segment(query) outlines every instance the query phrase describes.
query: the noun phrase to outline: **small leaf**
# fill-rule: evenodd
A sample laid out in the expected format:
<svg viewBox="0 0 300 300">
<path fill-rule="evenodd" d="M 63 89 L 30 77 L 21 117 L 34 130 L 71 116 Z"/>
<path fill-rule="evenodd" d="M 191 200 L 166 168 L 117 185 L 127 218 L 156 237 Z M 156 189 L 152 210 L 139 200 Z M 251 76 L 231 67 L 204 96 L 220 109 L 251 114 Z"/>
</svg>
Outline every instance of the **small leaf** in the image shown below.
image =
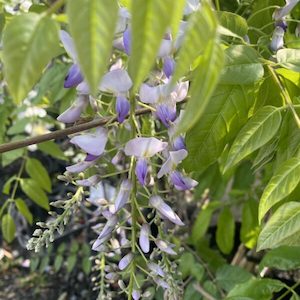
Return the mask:
<svg viewBox="0 0 300 300">
<path fill-rule="evenodd" d="M 110 58 L 115 29 L 118 16 L 118 4 L 116 0 L 69 0 L 67 3 L 67 12 L 70 29 L 78 56 L 79 64 L 93 94 L 95 94 L 103 74 L 105 72 Z"/>
<path fill-rule="evenodd" d="M 165 1 L 157 0 L 132 0 L 131 10 L 132 14 L 132 43 L 131 56 L 129 62 L 129 71 L 134 84 L 134 91 L 138 88 L 142 82 L 149 73 L 155 61 L 163 37 L 172 20 L 173 10 L 176 10 L 182 1 L 164 0 Z"/>
<path fill-rule="evenodd" d="M 82 261 L 82 269 L 86 275 L 89 275 L 91 271 L 92 266 L 91 259 L 90 261 L 89 257 L 84 257 Z"/>
<path fill-rule="evenodd" d="M 45 153 L 50 155 L 55 158 L 62 160 L 67 160 L 66 156 L 65 156 L 63 151 L 61 150 L 57 144 L 52 141 L 48 141 L 40 144 L 38 144 L 38 149 L 39 149 Z"/>
<path fill-rule="evenodd" d="M 28 158 L 26 162 L 25 168 L 27 173 L 37 184 L 48 192 L 51 192 L 51 181 L 47 171 L 43 165 L 42 166 L 41 162 L 36 159 L 32 158 Z"/>
<path fill-rule="evenodd" d="M 43 208 L 47 210 L 49 210 L 50 209 L 47 196 L 45 193 L 38 185 L 34 180 L 30 179 L 23 179 L 19 182 L 21 183 L 21 187 L 24 193 L 32 200 L 38 205 Z"/>
<path fill-rule="evenodd" d="M 70 273 L 71 273 L 75 266 L 77 261 L 77 257 L 76 254 L 71 254 L 73 255 L 69 255 L 67 259 L 67 272 Z"/>
<path fill-rule="evenodd" d="M 33 217 L 26 204 L 26 202 L 21 199 L 16 199 L 15 202 L 16 206 L 18 210 L 25 218 L 28 222 L 28 223 L 32 224 L 33 218 Z"/>
<path fill-rule="evenodd" d="M 273 268 L 275 269 L 287 271 L 288 270 L 299 269 L 300 267 L 300 257 L 299 255 L 300 247 L 295 247 L 283 246 L 269 251 L 266 254 L 263 258 L 259 265 L 259 269 L 260 271 L 265 267 Z"/>
<path fill-rule="evenodd" d="M 248 26 L 246 20 L 242 17 L 236 14 L 226 11 L 218 11 L 217 14 L 219 21 L 220 25 L 226 28 L 237 35 L 241 37 L 243 37 L 247 34 L 248 30 Z"/>
<path fill-rule="evenodd" d="M 264 74 L 264 70 L 262 65 L 259 61 L 259 57 L 257 52 L 252 48 L 248 46 L 242 45 L 234 45 L 229 47 L 225 51 L 225 63 L 221 75 L 220 79 L 220 83 L 225 84 L 250 84 L 255 82 L 262 78 Z"/>
<path fill-rule="evenodd" d="M 229 208 L 225 207 L 223 210 L 220 214 L 218 218 L 216 237 L 216 241 L 218 246 L 223 253 L 225 254 L 229 254 L 232 250 L 234 244 L 235 222 L 235 221 L 231 212 Z"/>
<path fill-rule="evenodd" d="M 13 241 L 15 234 L 16 230 L 16 226 L 15 225 L 14 220 L 10 214 L 8 213 L 2 217 L 2 225 L 1 223 L 2 232 L 4 239 L 9 243 Z"/>
<path fill-rule="evenodd" d="M 224 173 L 230 168 L 234 166 L 247 156 L 267 143 L 275 135 L 278 130 L 280 126 L 281 120 L 281 116 L 280 111 L 277 107 L 267 106 L 260 109 L 248 122 L 241 130 L 234 141 L 229 152 L 226 164 L 224 169 Z"/>
<path fill-rule="evenodd" d="M 55 272 L 58 272 L 61 268 L 63 264 L 64 259 L 62 255 L 58 255 L 55 257 L 54 266 Z"/>
<path fill-rule="evenodd" d="M 3 37 L 3 58 L 5 77 L 10 92 L 14 100 L 17 104 L 24 99 L 40 77 L 44 69 L 49 62 L 58 52 L 59 47 L 58 30 L 58 26 L 54 20 L 45 16 L 33 13 L 28 13 L 13 17 L 4 30 Z"/>
<path fill-rule="evenodd" d="M 279 207 L 276 211 L 271 217 L 261 232 L 258 239 L 257 251 L 269 248 L 275 248 L 281 246 L 300 246 L 299 238 L 300 230 L 300 203 L 296 202 L 289 202 Z"/>
<path fill-rule="evenodd" d="M 259 220 L 260 222 L 269 209 L 286 197 L 296 188 L 300 181 L 300 158 L 291 158 L 285 162 L 279 167 L 274 175 L 266 187 L 261 198 L 259 206 Z"/>
<path fill-rule="evenodd" d="M 286 48 L 288 49 L 282 49 L 278 51 L 276 55 L 278 63 L 282 65 L 284 67 L 288 69 L 292 70 L 296 72 L 300 72 L 300 49 L 290 49 Z"/>
</svg>

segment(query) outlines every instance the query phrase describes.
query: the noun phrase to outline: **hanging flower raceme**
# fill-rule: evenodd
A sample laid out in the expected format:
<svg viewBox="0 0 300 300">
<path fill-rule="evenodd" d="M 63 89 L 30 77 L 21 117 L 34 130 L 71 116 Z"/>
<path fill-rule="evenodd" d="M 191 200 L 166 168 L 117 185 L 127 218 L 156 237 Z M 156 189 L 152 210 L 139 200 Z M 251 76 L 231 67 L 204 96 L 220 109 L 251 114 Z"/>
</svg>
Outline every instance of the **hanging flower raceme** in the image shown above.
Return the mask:
<svg viewBox="0 0 300 300">
<path fill-rule="evenodd" d="M 115 203 L 115 212 L 117 212 L 125 206 L 129 199 L 132 186 L 131 182 L 127 179 L 125 180 L 123 180 L 121 184 L 120 189 L 116 198 Z"/>
<path fill-rule="evenodd" d="M 125 147 L 124 151 L 127 156 L 133 156 L 138 159 L 135 171 L 140 184 L 144 186 L 146 182 L 148 163 L 148 159 L 158 153 L 162 151 L 166 148 L 168 144 L 159 140 L 155 138 L 150 138 L 138 137 L 128 141 Z"/>
</svg>

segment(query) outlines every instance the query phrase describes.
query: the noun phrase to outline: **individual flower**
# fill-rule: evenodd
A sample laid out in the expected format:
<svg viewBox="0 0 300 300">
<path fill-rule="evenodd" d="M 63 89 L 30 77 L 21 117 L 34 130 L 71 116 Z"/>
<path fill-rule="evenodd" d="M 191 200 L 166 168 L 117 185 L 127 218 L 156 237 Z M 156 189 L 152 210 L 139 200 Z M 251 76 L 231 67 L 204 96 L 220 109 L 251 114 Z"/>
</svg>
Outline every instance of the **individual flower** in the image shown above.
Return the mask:
<svg viewBox="0 0 300 300">
<path fill-rule="evenodd" d="M 185 141 L 183 136 L 179 136 L 177 137 L 173 140 L 172 145 L 174 151 L 183 150 L 181 149 L 186 150 L 186 148 Z"/>
<path fill-rule="evenodd" d="M 169 289 L 170 287 L 168 283 L 162 279 L 158 277 L 154 277 L 153 279 L 155 283 L 159 286 L 160 286 L 164 289 Z"/>
<path fill-rule="evenodd" d="M 144 223 L 141 228 L 139 240 L 139 244 L 141 248 L 144 253 L 148 253 L 150 250 L 150 242 L 149 238 L 150 230 L 150 226 L 148 224 Z"/>
<path fill-rule="evenodd" d="M 119 10 L 119 16 L 115 31 L 116 34 L 118 34 L 122 32 L 126 29 L 127 25 L 128 22 L 130 18 L 130 14 L 128 10 L 126 8 L 122 7 Z"/>
<path fill-rule="evenodd" d="M 73 123 L 77 121 L 80 117 L 81 113 L 83 112 L 86 107 L 88 103 L 88 101 L 86 97 L 86 95 L 79 95 L 76 100 L 74 104 L 72 105 L 65 111 L 60 115 L 57 118 L 58 121 L 65 123 Z"/>
<path fill-rule="evenodd" d="M 133 254 L 131 253 L 129 253 L 123 257 L 119 262 L 118 266 L 121 271 L 125 269 L 130 264 L 133 259 Z"/>
<path fill-rule="evenodd" d="M 104 152 L 107 141 L 107 130 L 101 127 L 98 127 L 94 133 L 89 133 L 83 134 L 73 137 L 70 141 L 71 143 L 76 145 L 87 153 L 96 156 L 100 156 Z"/>
<path fill-rule="evenodd" d="M 130 110 L 130 104 L 126 97 L 122 96 L 117 96 L 116 101 L 116 106 L 117 118 L 119 123 L 123 123 L 125 119 L 128 115 Z"/>
<path fill-rule="evenodd" d="M 274 52 L 278 51 L 279 49 L 283 48 L 284 42 L 284 35 L 285 31 L 281 27 L 277 26 L 274 31 L 272 37 L 272 39 L 270 45 L 270 49 Z"/>
<path fill-rule="evenodd" d="M 143 158 L 139 158 L 137 161 L 136 166 L 135 173 L 139 182 L 142 186 L 144 186 L 146 185 L 148 170 L 148 164 L 147 159 Z"/>
<path fill-rule="evenodd" d="M 79 173 L 84 171 L 88 168 L 96 164 L 97 160 L 100 157 L 91 155 L 88 154 L 85 159 L 85 160 L 70 166 L 66 167 L 66 170 L 71 173 Z"/>
<path fill-rule="evenodd" d="M 73 64 L 70 68 L 68 72 L 68 73 L 65 78 L 64 85 L 65 88 L 69 88 L 74 87 L 81 83 L 83 81 L 83 77 L 80 70 L 79 66 L 77 64 Z"/>
<path fill-rule="evenodd" d="M 157 196 L 152 196 L 149 200 L 149 205 L 153 207 L 158 211 L 160 215 L 164 217 L 173 223 L 178 225 L 180 226 L 184 226 L 184 224 L 180 219 L 176 213 L 171 209 L 171 207 L 164 202 L 161 197 L 156 195 Z"/>
<path fill-rule="evenodd" d="M 128 28 L 124 31 L 123 36 L 123 46 L 125 51 L 127 55 L 130 55 L 131 51 L 131 30 Z"/>
<path fill-rule="evenodd" d="M 95 185 L 101 181 L 101 177 L 98 175 L 94 175 L 86 179 L 78 180 L 76 182 L 78 185 L 88 187 Z"/>
<path fill-rule="evenodd" d="M 119 192 L 118 193 L 115 202 L 115 212 L 117 212 L 125 206 L 129 199 L 132 186 L 131 181 L 127 179 L 122 181 Z"/>
<path fill-rule="evenodd" d="M 185 176 L 183 176 L 183 174 L 178 171 L 173 171 L 171 174 L 171 181 L 176 189 L 182 191 L 191 189 L 197 185 L 198 185 L 198 183 L 197 181 Z"/>
<path fill-rule="evenodd" d="M 278 20 L 282 19 L 291 12 L 292 9 L 296 6 L 299 1 L 300 0 L 286 0 L 286 5 L 282 7 L 275 10 L 273 14 L 273 19 L 277 21 Z"/>
<path fill-rule="evenodd" d="M 160 178 L 167 174 L 171 173 L 176 167 L 179 164 L 187 157 L 188 153 L 186 150 L 182 149 L 181 149 L 177 151 L 171 151 L 170 150 L 169 155 L 166 161 L 162 166 L 160 170 L 157 175 L 158 178 Z"/>
<path fill-rule="evenodd" d="M 173 255 L 177 255 L 177 254 L 172 248 L 176 247 L 175 246 L 174 244 L 171 244 L 159 239 L 158 238 L 155 242 L 158 248 L 162 251 L 168 254 Z"/>
<path fill-rule="evenodd" d="M 159 105 L 158 105 L 156 109 L 156 114 L 160 121 L 167 127 L 169 127 L 171 124 L 176 118 L 177 117 L 176 112 L 176 105 L 172 103 L 165 104 L 163 103 Z"/>
<path fill-rule="evenodd" d="M 158 275 L 162 277 L 166 276 L 165 275 L 164 271 L 162 269 L 159 265 L 152 262 L 148 263 L 147 265 L 149 269 L 150 270 L 157 275 Z"/>
<path fill-rule="evenodd" d="M 133 290 L 132 292 L 132 296 L 133 300 L 139 300 L 141 296 L 141 294 L 139 290 Z"/>
</svg>

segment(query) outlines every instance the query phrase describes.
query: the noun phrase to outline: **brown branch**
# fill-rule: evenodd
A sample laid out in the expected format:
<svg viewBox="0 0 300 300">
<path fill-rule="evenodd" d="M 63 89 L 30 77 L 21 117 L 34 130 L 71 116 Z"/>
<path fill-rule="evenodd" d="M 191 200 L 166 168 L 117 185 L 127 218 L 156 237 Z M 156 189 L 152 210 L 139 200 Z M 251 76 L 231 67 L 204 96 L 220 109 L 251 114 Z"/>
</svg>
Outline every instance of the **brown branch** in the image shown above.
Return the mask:
<svg viewBox="0 0 300 300">
<path fill-rule="evenodd" d="M 103 118 L 97 119 L 78 125 L 73 126 L 65 129 L 59 130 L 54 131 L 50 133 L 22 140 L 8 143 L 0 145 L 0 153 L 6 152 L 25 147 L 30 145 L 37 144 L 48 141 L 65 137 L 69 135 L 87 130 L 93 128 L 100 126 L 104 126 L 105 124 L 113 122 L 118 119 L 115 117 L 105 117 Z M 142 115 L 151 112 L 151 110 L 147 108 L 143 108 L 145 109 L 140 109 L 136 111 L 136 115 Z"/>
</svg>

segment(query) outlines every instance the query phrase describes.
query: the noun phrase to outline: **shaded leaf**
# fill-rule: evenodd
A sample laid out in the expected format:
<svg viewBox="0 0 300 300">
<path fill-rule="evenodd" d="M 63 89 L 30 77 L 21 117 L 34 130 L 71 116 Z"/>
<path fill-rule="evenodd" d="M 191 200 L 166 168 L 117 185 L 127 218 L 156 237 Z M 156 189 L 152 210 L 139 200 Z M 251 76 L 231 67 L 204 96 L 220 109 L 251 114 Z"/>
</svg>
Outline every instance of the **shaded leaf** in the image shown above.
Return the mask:
<svg viewBox="0 0 300 300">
<path fill-rule="evenodd" d="M 62 160 L 67 160 L 67 158 L 64 154 L 64 153 L 57 144 L 52 141 L 48 141 L 46 142 L 45 142 L 38 144 L 38 149 L 39 149 L 45 153 L 50 155 L 55 158 Z"/>
<path fill-rule="evenodd" d="M 21 199 L 16 199 L 15 202 L 16 206 L 18 210 L 25 218 L 30 224 L 32 224 L 33 218 L 32 214 L 28 208 L 26 204 L 26 202 Z"/>
<path fill-rule="evenodd" d="M 5 240 L 9 243 L 13 241 L 15 234 L 16 230 L 16 226 L 15 225 L 14 220 L 10 214 L 8 213 L 2 217 L 2 221 L 1 226 L 3 236 Z"/>
</svg>

